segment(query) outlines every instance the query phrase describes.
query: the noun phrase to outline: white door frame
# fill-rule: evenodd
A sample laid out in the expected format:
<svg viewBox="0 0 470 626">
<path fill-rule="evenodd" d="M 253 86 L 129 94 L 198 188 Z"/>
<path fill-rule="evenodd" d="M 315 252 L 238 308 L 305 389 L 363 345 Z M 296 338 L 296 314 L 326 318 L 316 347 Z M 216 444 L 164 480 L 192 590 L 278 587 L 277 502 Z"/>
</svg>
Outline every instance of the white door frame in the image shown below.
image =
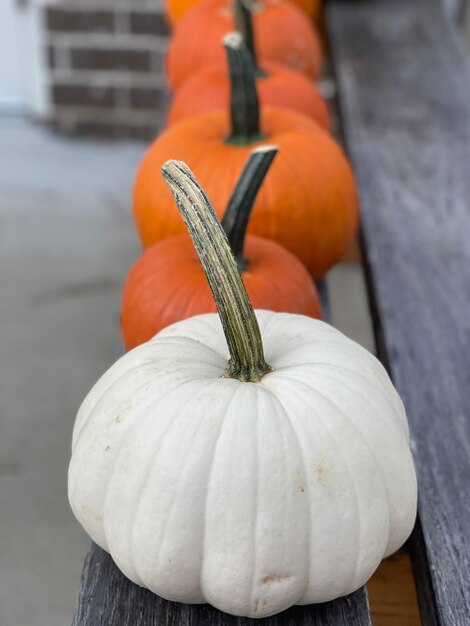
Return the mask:
<svg viewBox="0 0 470 626">
<path fill-rule="evenodd" d="M 23 16 L 24 22 L 23 30 L 26 38 L 25 52 L 23 58 L 26 82 L 26 96 L 29 112 L 36 117 L 45 118 L 49 115 L 51 108 L 49 89 L 46 38 L 45 13 L 44 7 L 46 0 L 29 0 Z"/>
<path fill-rule="evenodd" d="M 47 75 L 47 52 L 45 38 L 44 6 L 48 0 L 24 0 L 15 6 L 17 34 L 21 44 L 18 48 L 19 79 L 21 84 L 20 101 L 0 102 L 0 113 L 26 113 L 38 118 L 46 118 L 50 111 L 50 102 Z"/>
</svg>

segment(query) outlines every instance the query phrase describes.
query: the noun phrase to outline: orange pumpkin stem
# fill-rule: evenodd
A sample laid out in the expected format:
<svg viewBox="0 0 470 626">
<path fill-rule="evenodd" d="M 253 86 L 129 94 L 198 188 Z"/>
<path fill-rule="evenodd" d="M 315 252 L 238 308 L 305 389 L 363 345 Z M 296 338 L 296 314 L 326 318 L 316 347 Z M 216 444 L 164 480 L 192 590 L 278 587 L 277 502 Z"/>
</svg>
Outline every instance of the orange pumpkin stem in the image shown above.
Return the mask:
<svg viewBox="0 0 470 626">
<path fill-rule="evenodd" d="M 163 177 L 172 192 L 181 215 L 191 237 L 205 273 L 217 307 L 230 353 L 230 357 L 226 375 L 244 382 L 259 382 L 264 375 L 273 370 L 265 361 L 263 347 L 259 325 L 223 229 L 206 195 L 185 163 L 172 160 L 166 162 L 162 168 Z"/>
<path fill-rule="evenodd" d="M 252 16 L 253 7 L 249 0 L 234 0 L 234 7 L 235 25 L 236 31 L 240 33 L 247 49 L 251 56 L 252 62 L 254 66 L 255 75 L 257 78 L 267 76 L 267 73 L 259 67 L 257 57 L 254 32 Z"/>
<path fill-rule="evenodd" d="M 246 231 L 256 197 L 273 160 L 278 152 L 277 146 L 262 146 L 252 151 L 245 165 L 241 175 L 231 196 L 221 223 L 226 234 L 233 254 L 240 272 L 245 271 L 248 261 L 243 255 Z"/>
<path fill-rule="evenodd" d="M 260 131 L 260 118 L 258 97 L 255 82 L 255 68 L 251 57 L 241 35 L 237 31 L 224 36 L 223 41 L 226 51 L 229 68 L 231 89 L 230 106 L 231 134 L 225 141 L 237 145 L 246 145 L 266 138 Z"/>
</svg>

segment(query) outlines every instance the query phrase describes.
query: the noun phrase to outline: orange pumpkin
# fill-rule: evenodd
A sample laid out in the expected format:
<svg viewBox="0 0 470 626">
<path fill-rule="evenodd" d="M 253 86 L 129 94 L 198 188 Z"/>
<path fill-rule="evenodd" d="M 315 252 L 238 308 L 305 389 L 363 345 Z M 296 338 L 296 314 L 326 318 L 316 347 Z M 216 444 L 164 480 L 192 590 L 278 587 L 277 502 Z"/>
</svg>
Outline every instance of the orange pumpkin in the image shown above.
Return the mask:
<svg viewBox="0 0 470 626">
<path fill-rule="evenodd" d="M 182 17 L 186 12 L 197 4 L 200 0 L 165 0 L 164 5 L 165 12 L 169 23 L 174 28 L 178 23 Z"/>
<path fill-rule="evenodd" d="M 216 305 L 190 236 L 182 235 L 166 239 L 147 249 L 132 268 L 125 283 L 122 300 L 122 330 L 126 349 L 130 349 L 148 340 L 165 327 L 175 322 L 195 315 L 216 311 Z M 315 317 L 321 317 L 319 298 L 310 275 L 298 259 L 277 243 L 252 235 L 244 236 L 254 199 L 277 149 L 269 147 L 256 150 L 250 156 L 231 199 L 223 221 L 231 245 L 251 301 L 254 307 L 273 311 L 297 313 Z"/>
<path fill-rule="evenodd" d="M 261 105 L 279 106 L 295 110 L 308 116 L 317 121 L 325 128 L 330 129 L 330 119 L 327 105 L 314 83 L 304 75 L 288 67 L 276 63 L 266 62 L 256 75 L 258 92 Z M 168 126 L 188 117 L 213 110 L 228 110 L 230 94 L 230 83 L 226 64 L 221 65 L 217 64 L 204 67 L 193 76 L 189 77 L 175 94 L 169 108 L 167 120 Z"/>
<path fill-rule="evenodd" d="M 254 15 L 254 29 L 256 37 L 258 57 L 261 63 L 271 61 L 290 66 L 314 79 L 320 74 L 322 60 L 322 54 L 320 40 L 312 25 L 302 11 L 285 0 L 263 0 L 255 4 Z M 171 87 L 175 92 L 195 72 L 205 66 L 224 62 L 223 53 L 220 43 L 223 36 L 234 29 L 234 6 L 227 0 L 203 0 L 185 14 L 174 33 L 169 45 L 166 61 L 167 76 Z"/>
<path fill-rule="evenodd" d="M 159 175 L 162 165 L 171 156 L 187 162 L 211 198 L 216 211 L 221 214 L 248 155 L 254 147 L 270 142 L 279 146 L 280 151 L 255 202 L 249 232 L 276 241 L 298 256 L 315 278 L 319 278 L 340 259 L 355 235 L 358 221 L 358 206 L 355 182 L 350 166 L 342 151 L 327 132 L 311 119 L 291 110 L 265 107 L 260 118 L 253 74 L 247 74 L 243 56 L 246 52 L 239 44 L 239 38 L 230 35 L 225 38 L 230 60 L 232 91 L 230 116 L 222 111 L 215 111 L 184 120 L 168 129 L 149 148 L 139 168 L 134 189 L 134 215 L 140 238 L 146 247 L 162 239 L 185 231 L 170 193 Z"/>
<path fill-rule="evenodd" d="M 171 26 L 175 27 L 185 13 L 199 2 L 199 0 L 165 0 L 165 9 L 168 20 Z M 289 0 L 294 4 L 298 6 L 307 13 L 306 14 L 318 22 L 321 14 L 321 0 Z"/>
<path fill-rule="evenodd" d="M 289 0 L 305 11 L 317 24 L 320 20 L 322 8 L 322 0 Z"/>
</svg>

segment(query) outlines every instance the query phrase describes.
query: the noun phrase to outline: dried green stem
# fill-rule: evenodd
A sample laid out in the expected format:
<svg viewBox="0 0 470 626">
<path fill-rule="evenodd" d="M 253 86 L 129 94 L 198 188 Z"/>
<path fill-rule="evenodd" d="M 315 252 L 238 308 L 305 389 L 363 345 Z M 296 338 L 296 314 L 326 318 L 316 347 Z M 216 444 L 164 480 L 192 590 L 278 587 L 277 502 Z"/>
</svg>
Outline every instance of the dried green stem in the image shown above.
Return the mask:
<svg viewBox="0 0 470 626">
<path fill-rule="evenodd" d="M 265 361 L 260 331 L 256 317 L 237 267 L 226 236 L 206 195 L 187 166 L 182 161 L 167 161 L 162 169 L 163 177 L 173 194 L 180 212 L 192 239 L 215 300 L 230 353 L 227 376 L 248 382 L 257 382 L 272 369 Z"/>
<path fill-rule="evenodd" d="M 279 149 L 275 146 L 263 146 L 256 149 L 251 153 L 228 203 L 222 222 L 222 226 L 227 236 L 232 252 L 235 257 L 239 271 L 243 271 L 246 267 L 247 261 L 243 254 L 245 235 L 255 199 L 273 160 Z"/>
<path fill-rule="evenodd" d="M 235 30 L 239 32 L 251 57 L 256 77 L 264 77 L 266 74 L 259 66 L 257 58 L 252 14 L 253 10 L 252 3 L 247 0 L 234 0 Z"/>
<path fill-rule="evenodd" d="M 260 115 L 258 97 L 255 82 L 255 70 L 253 62 L 240 34 L 235 32 L 225 36 L 223 40 L 226 51 L 229 67 L 231 90 L 230 107 L 231 133 L 226 142 L 237 145 L 246 145 L 265 138 L 260 131 Z"/>
</svg>

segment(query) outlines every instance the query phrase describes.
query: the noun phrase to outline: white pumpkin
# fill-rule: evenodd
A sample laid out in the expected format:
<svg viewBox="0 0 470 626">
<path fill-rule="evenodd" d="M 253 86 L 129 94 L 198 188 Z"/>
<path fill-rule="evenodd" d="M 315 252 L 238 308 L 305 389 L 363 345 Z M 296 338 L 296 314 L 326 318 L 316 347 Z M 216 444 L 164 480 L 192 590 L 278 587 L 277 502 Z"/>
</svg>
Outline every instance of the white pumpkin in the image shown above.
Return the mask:
<svg viewBox="0 0 470 626">
<path fill-rule="evenodd" d="M 227 376 L 228 353 L 221 322 L 216 314 L 201 315 L 175 324 L 121 358 L 97 383 L 81 406 L 75 424 L 69 476 L 69 497 L 74 514 L 95 542 L 110 553 L 120 569 L 130 579 L 167 599 L 190 603 L 207 602 L 230 614 L 254 617 L 270 616 L 295 604 L 323 602 L 353 592 L 366 582 L 383 558 L 399 548 L 411 532 L 416 514 L 416 484 L 404 407 L 380 362 L 364 349 L 324 322 L 297 315 L 256 311 L 268 367 L 262 370 L 257 383 Z M 194 190 L 195 182 L 181 164 L 167 163 L 165 172 L 187 221 L 188 202 L 200 212 L 207 199 Z M 245 347 L 258 341 L 244 312 Z M 229 325 L 237 323 L 218 300 L 229 345 Z M 226 285 L 233 277 L 225 267 L 216 279 Z M 203 264 L 210 262 L 210 237 L 201 253 Z M 255 361 L 264 363 L 261 343 Z M 232 348 L 230 366 L 238 357 Z"/>
</svg>

